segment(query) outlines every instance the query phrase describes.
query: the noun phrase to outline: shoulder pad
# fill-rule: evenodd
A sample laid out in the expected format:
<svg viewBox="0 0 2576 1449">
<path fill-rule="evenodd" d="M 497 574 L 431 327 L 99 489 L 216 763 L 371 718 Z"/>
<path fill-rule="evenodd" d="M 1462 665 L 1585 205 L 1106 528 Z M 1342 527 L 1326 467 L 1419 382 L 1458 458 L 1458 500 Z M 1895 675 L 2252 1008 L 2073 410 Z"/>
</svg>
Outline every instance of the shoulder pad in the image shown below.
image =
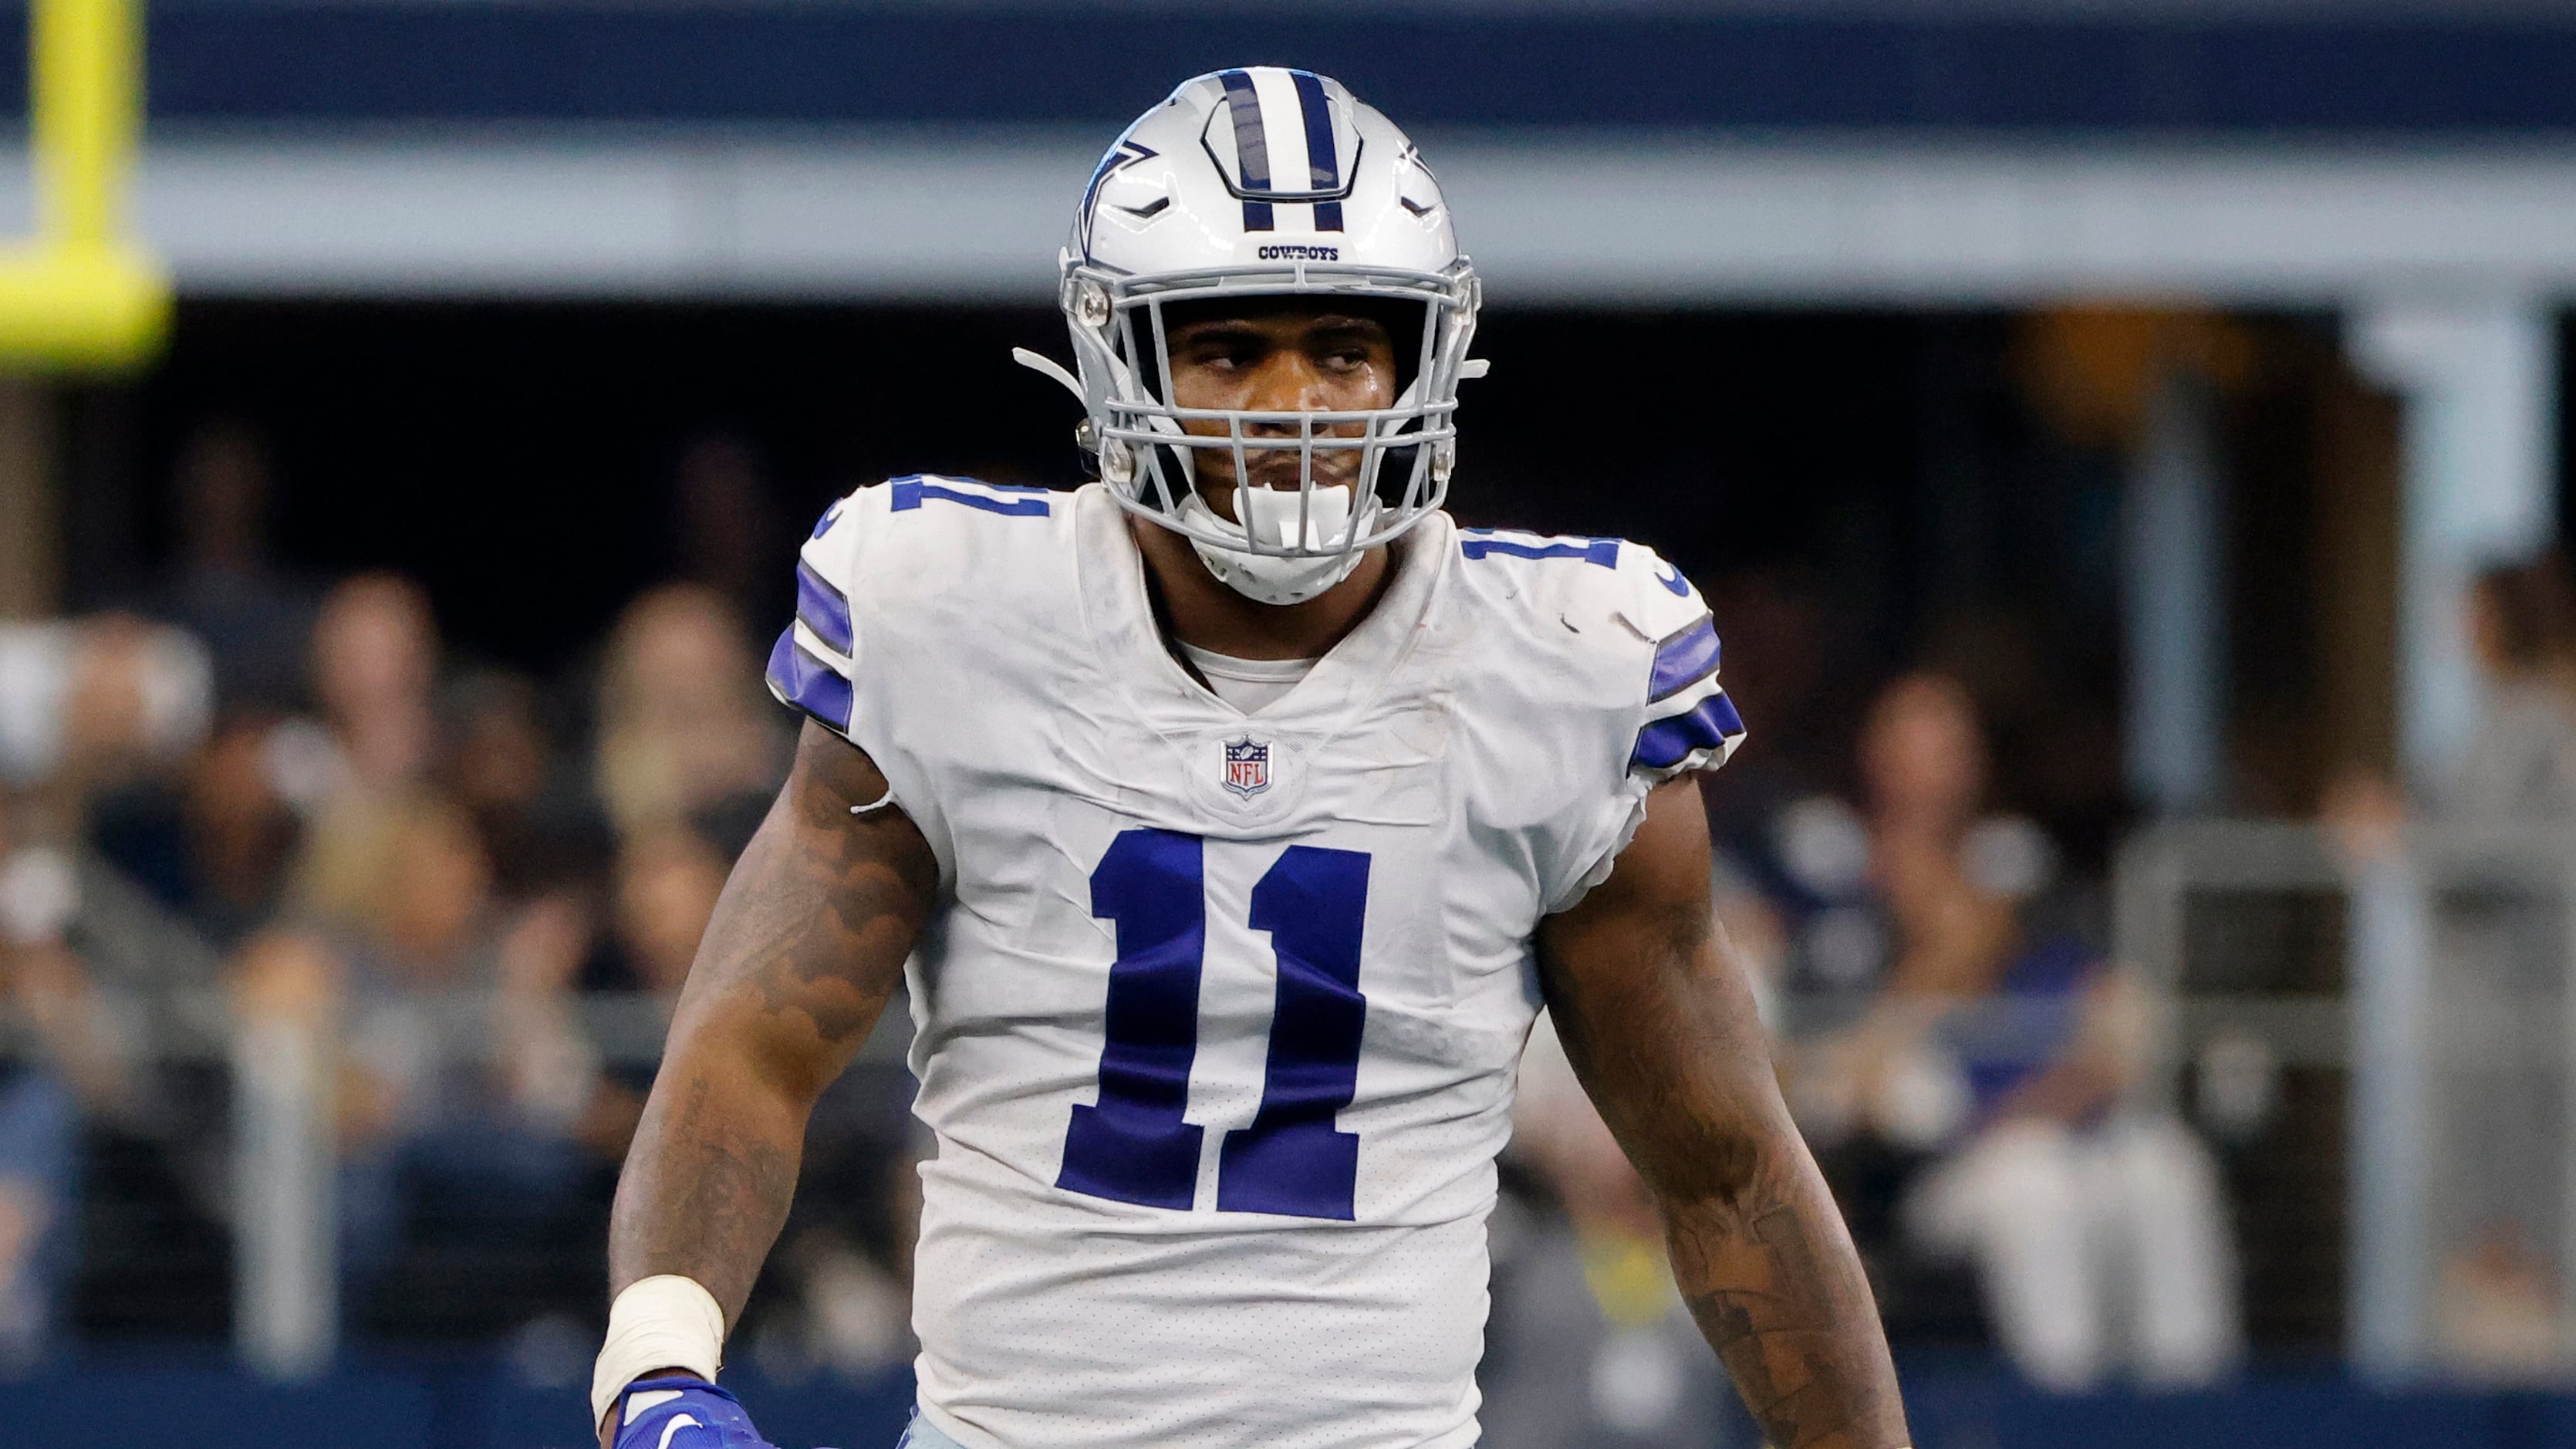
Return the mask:
<svg viewBox="0 0 2576 1449">
<path fill-rule="evenodd" d="M 1687 771 L 1717 768 L 1724 763 L 1745 736 L 1743 719 L 1720 683 L 1721 645 L 1715 621 L 1702 595 L 1679 570 L 1643 544 L 1624 544 L 1619 569 L 1628 576 L 1625 619 L 1652 643 L 1643 723 L 1636 737 L 1628 765 L 1631 771 L 1656 783 Z"/>
<path fill-rule="evenodd" d="M 1641 640 L 1658 641 L 1708 614 L 1699 593 L 1680 572 L 1645 545 L 1618 538 L 1544 535 L 1513 530 L 1463 529 L 1459 531 L 1461 554 L 1472 563 L 1483 561 L 1512 575 L 1502 586 L 1507 595 L 1528 600 L 1527 607 L 1556 613 L 1579 633 L 1597 623 L 1617 623 Z"/>
<path fill-rule="evenodd" d="M 1742 737 L 1744 725 L 1718 681 L 1721 646 L 1706 600 L 1681 572 L 1645 545 L 1614 538 L 1551 536 L 1507 530 L 1460 530 L 1460 548 L 1471 569 L 1480 561 L 1513 573 L 1502 592 L 1518 602 L 1532 636 L 1589 652 L 1616 650 L 1634 690 L 1617 704 L 1636 722 L 1628 769 L 1653 781 L 1722 763 Z"/>
<path fill-rule="evenodd" d="M 796 618 L 774 646 L 768 669 L 770 687 L 777 697 L 838 731 L 848 731 L 862 643 L 859 614 L 882 619 L 914 599 L 962 586 L 987 588 L 1025 573 L 1009 555 L 1022 547 L 1046 548 L 1045 526 L 1016 520 L 1052 518 L 1069 499 L 1048 489 L 994 485 L 967 478 L 917 473 L 858 489 L 827 508 L 799 553 Z"/>
</svg>

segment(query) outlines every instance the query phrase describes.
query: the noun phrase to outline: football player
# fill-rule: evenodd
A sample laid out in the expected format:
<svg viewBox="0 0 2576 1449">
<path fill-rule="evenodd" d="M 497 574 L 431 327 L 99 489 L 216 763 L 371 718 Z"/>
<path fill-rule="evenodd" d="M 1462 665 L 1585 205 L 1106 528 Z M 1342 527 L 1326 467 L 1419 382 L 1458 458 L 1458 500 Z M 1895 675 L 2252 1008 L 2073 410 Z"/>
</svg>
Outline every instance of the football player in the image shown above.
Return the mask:
<svg viewBox="0 0 2576 1449">
<path fill-rule="evenodd" d="M 761 1442 L 716 1378 L 723 1342 L 788 1211 L 808 1109 L 867 1036 L 900 979 L 910 987 L 918 1114 L 933 1132 L 914 1281 L 918 1402 L 906 1443 L 938 1449 L 1447 1449 L 1474 1444 L 1490 1213 L 1520 1052 L 1544 1004 L 1589 1092 L 1658 1195 L 1680 1290 L 1778 1449 L 1899 1449 L 1906 1437 L 1893 1371 L 1859 1261 L 1781 1102 L 1745 979 L 1710 924 L 1708 834 L 1693 773 L 1719 766 L 1741 734 L 1706 605 L 1680 573 L 1635 543 L 1459 529 L 1443 510 L 1479 294 L 1439 187 L 1404 134 L 1329 78 L 1249 67 L 1193 78 L 1128 129 L 1091 178 L 1060 272 L 1075 369 L 1022 355 L 1079 395 L 1100 479 L 1066 493 L 920 475 L 862 489 L 831 507 L 802 551 L 797 616 L 770 661 L 772 691 L 807 716 L 792 777 L 732 876 L 690 977 L 618 1192 L 609 1253 L 617 1295 L 593 1390 L 604 1442 L 655 1449 Z"/>
</svg>

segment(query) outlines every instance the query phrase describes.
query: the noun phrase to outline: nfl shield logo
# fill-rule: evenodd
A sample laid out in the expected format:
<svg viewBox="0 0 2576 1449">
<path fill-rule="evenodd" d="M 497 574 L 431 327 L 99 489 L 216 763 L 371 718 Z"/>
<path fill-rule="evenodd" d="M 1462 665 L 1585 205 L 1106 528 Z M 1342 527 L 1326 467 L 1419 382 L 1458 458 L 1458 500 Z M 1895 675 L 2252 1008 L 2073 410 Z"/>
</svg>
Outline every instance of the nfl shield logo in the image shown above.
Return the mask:
<svg viewBox="0 0 2576 1449">
<path fill-rule="evenodd" d="M 1240 798 L 1246 798 L 1264 791 L 1270 787 L 1270 744 L 1247 737 L 1225 743 L 1225 788 Z"/>
</svg>

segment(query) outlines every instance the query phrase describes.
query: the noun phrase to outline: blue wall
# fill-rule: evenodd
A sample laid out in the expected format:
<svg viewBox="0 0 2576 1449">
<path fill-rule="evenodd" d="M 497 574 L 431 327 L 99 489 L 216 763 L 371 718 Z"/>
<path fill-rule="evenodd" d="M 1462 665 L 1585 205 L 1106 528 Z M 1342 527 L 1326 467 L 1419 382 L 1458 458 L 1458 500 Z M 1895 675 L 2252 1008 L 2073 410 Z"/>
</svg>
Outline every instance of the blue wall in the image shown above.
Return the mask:
<svg viewBox="0 0 2576 1449">
<path fill-rule="evenodd" d="M 1675 14 L 1619 7 L 1490 15 L 1383 7 L 1208 15 L 1045 3 L 888 9 L 828 0 L 676 0 L 663 4 L 165 0 L 151 8 L 149 99 L 156 118 L 197 122 L 494 121 L 1124 122 L 1190 74 L 1223 65 L 1273 61 L 1328 70 L 1412 125 L 1582 125 L 1938 131 L 2391 135 L 2576 132 L 2576 15 L 2338 18 L 2329 6 L 2292 20 L 2227 15 L 2059 18 Z M 0 61 L 0 110 L 21 107 L 23 38 L 10 26 Z"/>
<path fill-rule="evenodd" d="M 348 1369 L 322 1384 L 298 1388 L 259 1387 L 208 1363 L 100 1362 L 0 1387 L 10 1441 L 61 1449 L 118 1449 L 165 1444 L 201 1449 L 586 1449 L 582 1388 L 532 1388 L 475 1361 L 423 1361 Z M 2328 1374 L 2263 1377 L 2225 1392 L 2153 1397 L 2119 1393 L 2071 1399 L 2043 1397 L 1982 1366 L 1916 1364 L 1905 1375 L 1918 1449 L 2439 1449 L 2576 1449 L 2576 1396 L 2439 1391 L 2379 1395 Z M 890 1449 L 908 1410 L 910 1378 L 902 1372 L 864 1385 L 828 1379 L 770 1385 L 750 1372 L 729 1376 L 769 1438 L 790 1448 Z"/>
<path fill-rule="evenodd" d="M 577 1387 L 535 1387 L 481 1360 L 423 1359 L 352 1366 L 321 1382 L 299 1386 L 264 1386 L 206 1360 L 183 1362 L 106 1359 L 0 1386 L 0 1439 L 46 1449 L 129 1449 L 157 1445 L 214 1449 L 596 1449 L 587 1426 L 587 1378 Z M 890 1449 L 908 1416 L 912 1391 L 908 1371 L 859 1385 L 829 1377 L 771 1385 L 752 1372 L 726 1375 L 753 1408 L 764 1433 L 781 1445 Z"/>
</svg>

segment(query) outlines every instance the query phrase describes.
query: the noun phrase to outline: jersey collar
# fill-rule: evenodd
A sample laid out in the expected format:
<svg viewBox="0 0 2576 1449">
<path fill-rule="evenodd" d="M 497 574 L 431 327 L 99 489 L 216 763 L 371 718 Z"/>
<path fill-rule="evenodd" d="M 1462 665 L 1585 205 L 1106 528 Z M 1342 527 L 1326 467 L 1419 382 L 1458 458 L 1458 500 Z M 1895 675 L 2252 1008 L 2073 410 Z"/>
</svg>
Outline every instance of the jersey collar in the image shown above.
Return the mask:
<svg viewBox="0 0 2576 1449">
<path fill-rule="evenodd" d="M 1394 578 L 1367 615 L 1316 662 L 1314 669 L 1282 698 L 1249 717 L 1206 690 L 1167 650 L 1147 597 L 1143 558 L 1127 528 L 1127 515 L 1096 482 L 1077 491 L 1075 502 L 1081 604 L 1102 665 L 1142 719 L 1159 734 L 1169 736 L 1244 724 L 1247 719 L 1284 733 L 1329 737 L 1382 691 L 1395 669 L 1413 649 L 1442 597 L 1456 550 L 1454 525 L 1444 511 L 1434 511 L 1395 545 Z"/>
</svg>

